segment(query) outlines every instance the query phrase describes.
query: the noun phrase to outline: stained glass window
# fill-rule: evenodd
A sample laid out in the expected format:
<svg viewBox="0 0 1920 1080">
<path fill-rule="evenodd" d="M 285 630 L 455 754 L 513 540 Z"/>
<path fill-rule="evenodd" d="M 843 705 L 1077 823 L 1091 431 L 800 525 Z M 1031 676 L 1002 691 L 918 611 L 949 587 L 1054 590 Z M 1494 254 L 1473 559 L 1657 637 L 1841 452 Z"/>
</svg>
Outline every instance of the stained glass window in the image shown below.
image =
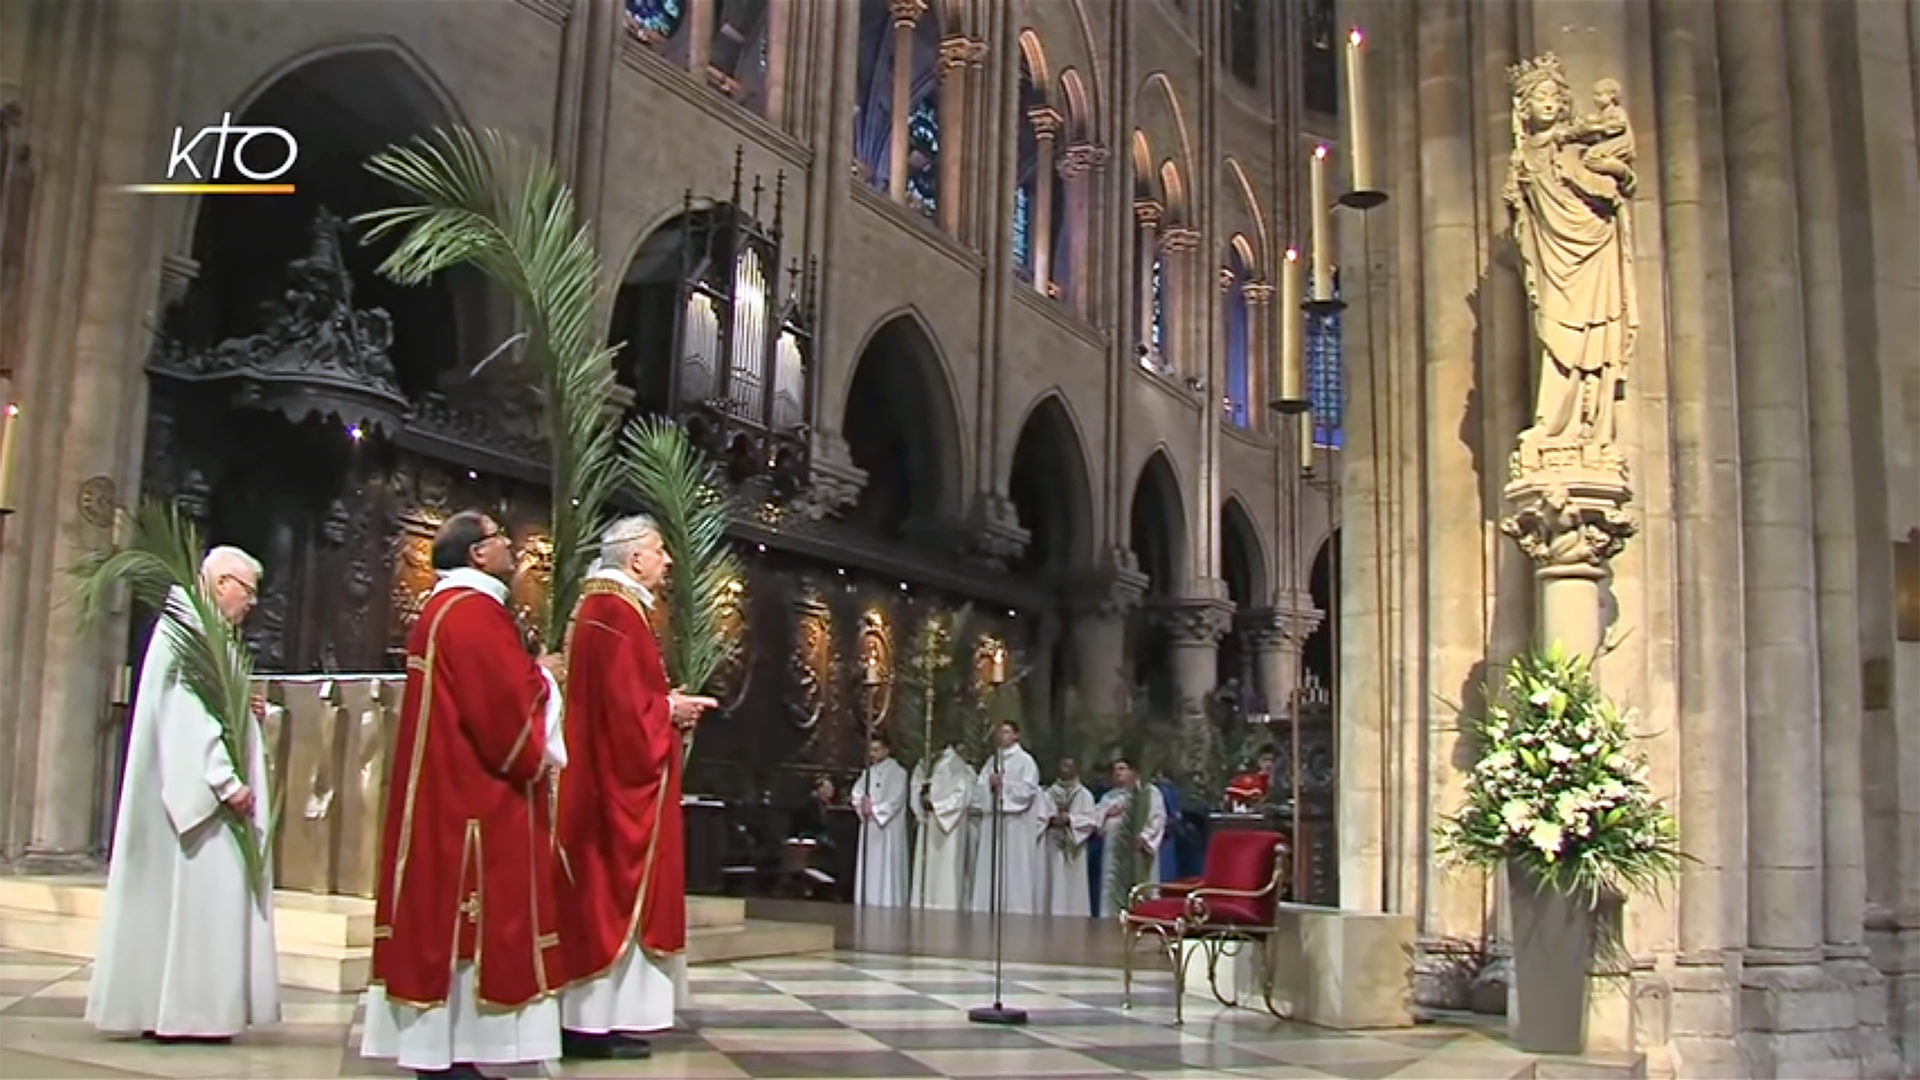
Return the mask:
<svg viewBox="0 0 1920 1080">
<path fill-rule="evenodd" d="M 1235 257 L 1236 280 L 1223 296 L 1226 308 L 1226 394 L 1222 406 L 1227 419 L 1236 426 L 1247 427 L 1249 416 L 1249 314 L 1243 287 L 1245 269 Z"/>
<path fill-rule="evenodd" d="M 929 96 L 916 103 L 910 112 L 908 123 L 909 160 L 907 184 L 910 199 L 929 213 L 936 211 L 937 181 L 937 162 L 940 146 L 940 138 L 935 104 Z"/>
<path fill-rule="evenodd" d="M 1305 316 L 1305 356 L 1307 390 L 1316 446 L 1338 448 L 1343 446 L 1343 416 L 1344 394 L 1342 360 L 1341 323 L 1339 313 L 1316 314 L 1310 311 Z M 1333 292 L 1337 298 L 1340 293 L 1338 277 L 1336 273 Z"/>
<path fill-rule="evenodd" d="M 1032 262 L 1032 197 L 1029 187 L 1023 184 L 1016 188 L 1013 212 L 1013 234 L 1012 239 L 1014 260 L 1020 277 L 1031 282 L 1033 269 Z"/>
<path fill-rule="evenodd" d="M 683 16 L 683 0 L 625 0 L 625 11 L 631 26 L 643 35 L 658 40 L 670 39 L 680 26 Z"/>
<path fill-rule="evenodd" d="M 1160 356 L 1162 365 L 1168 364 L 1164 345 L 1165 329 L 1164 279 L 1163 274 L 1164 260 L 1157 251 L 1152 262 L 1151 275 L 1151 295 L 1152 311 L 1151 326 L 1153 350 Z"/>
</svg>

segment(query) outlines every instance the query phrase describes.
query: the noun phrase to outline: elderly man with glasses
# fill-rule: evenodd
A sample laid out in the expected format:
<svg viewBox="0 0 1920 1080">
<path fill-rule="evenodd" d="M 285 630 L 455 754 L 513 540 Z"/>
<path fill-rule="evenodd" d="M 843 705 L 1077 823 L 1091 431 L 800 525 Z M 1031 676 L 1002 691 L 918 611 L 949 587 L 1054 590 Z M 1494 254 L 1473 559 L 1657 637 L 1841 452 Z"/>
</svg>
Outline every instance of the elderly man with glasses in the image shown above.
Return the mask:
<svg viewBox="0 0 1920 1080">
<path fill-rule="evenodd" d="M 363 1055 L 391 1059 L 425 1077 L 478 1078 L 476 1065 L 542 1062 L 560 1057 L 558 927 L 554 900 L 548 778 L 566 765 L 555 658 L 529 656 L 507 603 L 514 566 L 512 544 L 497 522 L 477 510 L 450 517 L 433 539 L 433 563 L 440 576 L 407 639 L 407 678 L 386 803 Z"/>
</svg>

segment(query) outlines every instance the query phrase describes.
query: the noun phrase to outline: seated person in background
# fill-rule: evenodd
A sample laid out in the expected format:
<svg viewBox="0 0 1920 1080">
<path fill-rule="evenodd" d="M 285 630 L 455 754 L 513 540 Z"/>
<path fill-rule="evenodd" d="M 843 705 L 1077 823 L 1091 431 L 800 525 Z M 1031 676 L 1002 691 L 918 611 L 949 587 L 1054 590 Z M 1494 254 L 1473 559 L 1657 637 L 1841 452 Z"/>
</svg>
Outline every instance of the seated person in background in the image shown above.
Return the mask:
<svg viewBox="0 0 1920 1080">
<path fill-rule="evenodd" d="M 1226 788 L 1225 795 L 1226 809 L 1231 812 L 1257 812 L 1267 802 L 1271 788 L 1272 772 L 1276 756 L 1275 748 L 1268 744 L 1259 750 L 1255 768 L 1234 777 Z"/>
<path fill-rule="evenodd" d="M 806 859 L 805 876 L 821 886 L 832 886 L 836 881 L 830 869 L 834 847 L 828 830 L 827 809 L 834 804 L 836 793 L 832 777 L 820 773 L 814 779 L 809 799 L 792 813 L 789 831 L 789 847 L 796 841 L 812 841 Z"/>
</svg>

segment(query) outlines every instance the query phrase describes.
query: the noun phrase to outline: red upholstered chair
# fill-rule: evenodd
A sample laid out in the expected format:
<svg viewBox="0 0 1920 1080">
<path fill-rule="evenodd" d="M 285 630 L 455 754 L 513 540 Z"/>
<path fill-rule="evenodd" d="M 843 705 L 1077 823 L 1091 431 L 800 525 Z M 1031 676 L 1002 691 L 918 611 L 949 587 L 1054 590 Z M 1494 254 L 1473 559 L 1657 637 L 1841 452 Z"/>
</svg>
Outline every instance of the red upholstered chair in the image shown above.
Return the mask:
<svg viewBox="0 0 1920 1080">
<path fill-rule="evenodd" d="M 1275 928 L 1276 906 L 1289 860 L 1287 839 L 1277 831 L 1221 831 L 1211 835 L 1201 878 L 1168 883 L 1145 883 L 1134 887 L 1120 921 L 1126 939 L 1123 962 L 1124 1006 L 1131 1007 L 1132 955 L 1142 935 L 1155 934 L 1174 974 L 1175 1024 L 1183 1023 L 1185 967 L 1191 955 L 1182 948 L 1187 941 L 1199 942 L 1207 958 L 1209 984 L 1216 998 L 1228 1006 L 1241 1005 L 1236 987 L 1230 997 L 1218 984 L 1218 967 L 1222 957 L 1252 954 L 1265 1007 L 1276 1016 L 1282 1016 L 1270 996 L 1274 980 L 1266 946 Z"/>
</svg>

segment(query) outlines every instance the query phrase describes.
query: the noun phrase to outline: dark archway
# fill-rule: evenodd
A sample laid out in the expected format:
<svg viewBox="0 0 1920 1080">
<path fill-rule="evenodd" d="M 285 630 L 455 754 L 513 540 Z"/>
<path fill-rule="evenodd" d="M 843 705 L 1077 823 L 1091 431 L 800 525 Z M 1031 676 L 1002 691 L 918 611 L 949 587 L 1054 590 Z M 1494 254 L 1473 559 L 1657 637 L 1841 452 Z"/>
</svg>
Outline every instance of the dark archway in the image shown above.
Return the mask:
<svg viewBox="0 0 1920 1080">
<path fill-rule="evenodd" d="M 1149 457 L 1136 482 L 1130 508 L 1130 546 L 1140 570 L 1148 576 L 1147 595 L 1150 601 L 1169 601 L 1182 595 L 1187 565 L 1187 528 L 1176 472 L 1165 450 L 1157 450 Z M 1145 688 L 1150 702 L 1159 709 L 1171 709 L 1177 704 L 1177 690 L 1165 628 L 1148 610 L 1148 619 L 1135 619 L 1133 637 L 1134 683 Z"/>
<path fill-rule="evenodd" d="M 1251 515 L 1239 498 L 1231 498 L 1221 507 L 1220 515 L 1221 571 L 1229 598 L 1241 615 L 1267 604 L 1269 599 L 1259 534 Z M 1243 709 L 1247 703 L 1247 693 L 1258 683 L 1252 668 L 1253 658 L 1240 620 L 1236 619 L 1228 633 L 1222 640 L 1217 655 L 1216 685 L 1236 690 L 1236 700 Z"/>
<path fill-rule="evenodd" d="M 1320 625 L 1307 639 L 1303 647 L 1303 663 L 1306 674 L 1321 687 L 1333 689 L 1337 675 L 1337 658 L 1334 654 L 1335 629 L 1339 616 L 1340 561 L 1339 556 L 1340 532 L 1336 529 L 1328 539 L 1322 542 L 1315 555 L 1310 575 L 1310 592 L 1315 606 L 1324 614 Z"/>
<path fill-rule="evenodd" d="M 1031 534 L 1027 548 L 1010 569 L 1025 576 L 1057 580 L 1063 572 L 1091 562 L 1092 491 L 1084 449 L 1070 415 L 1059 396 L 1050 394 L 1032 409 L 1022 427 L 1015 446 L 1009 489 L 1021 526 Z"/>
<path fill-rule="evenodd" d="M 841 423 L 853 462 L 867 473 L 867 483 L 849 521 L 892 539 L 923 533 L 957 517 L 960 496 L 962 453 L 958 418 L 943 358 L 923 322 L 909 311 L 888 319 L 871 335 L 859 356 Z"/>
</svg>

